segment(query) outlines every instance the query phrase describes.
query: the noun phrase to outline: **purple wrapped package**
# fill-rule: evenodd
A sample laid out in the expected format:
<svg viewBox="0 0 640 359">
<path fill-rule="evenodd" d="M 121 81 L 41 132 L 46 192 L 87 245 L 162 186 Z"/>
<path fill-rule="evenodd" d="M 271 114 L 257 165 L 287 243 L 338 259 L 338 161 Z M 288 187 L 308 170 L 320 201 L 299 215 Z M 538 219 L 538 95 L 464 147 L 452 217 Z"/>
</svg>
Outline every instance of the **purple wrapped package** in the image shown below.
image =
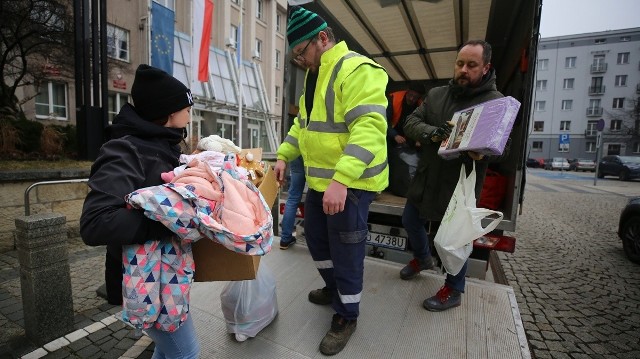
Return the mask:
<svg viewBox="0 0 640 359">
<path fill-rule="evenodd" d="M 449 137 L 441 143 L 438 153 L 444 159 L 456 158 L 464 151 L 472 151 L 486 155 L 501 155 L 503 152 L 521 103 L 512 97 L 508 97 L 491 100 L 463 110 L 455 112 L 451 120 L 455 124 Z"/>
</svg>

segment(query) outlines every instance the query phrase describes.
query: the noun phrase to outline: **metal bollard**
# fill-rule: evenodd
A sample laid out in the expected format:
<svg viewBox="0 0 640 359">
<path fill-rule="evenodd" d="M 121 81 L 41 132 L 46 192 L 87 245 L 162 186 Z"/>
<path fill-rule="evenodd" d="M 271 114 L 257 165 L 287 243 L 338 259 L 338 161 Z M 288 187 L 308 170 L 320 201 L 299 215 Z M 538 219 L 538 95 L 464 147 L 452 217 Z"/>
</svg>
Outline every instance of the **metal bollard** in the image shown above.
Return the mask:
<svg viewBox="0 0 640 359">
<path fill-rule="evenodd" d="M 20 278 L 26 336 L 36 343 L 42 345 L 71 332 L 74 328 L 74 317 L 72 291 L 68 259 L 66 221 L 66 217 L 62 215 L 53 213 L 44 213 L 39 215 L 19 217 L 15 219 L 18 256 L 20 267 Z"/>
</svg>

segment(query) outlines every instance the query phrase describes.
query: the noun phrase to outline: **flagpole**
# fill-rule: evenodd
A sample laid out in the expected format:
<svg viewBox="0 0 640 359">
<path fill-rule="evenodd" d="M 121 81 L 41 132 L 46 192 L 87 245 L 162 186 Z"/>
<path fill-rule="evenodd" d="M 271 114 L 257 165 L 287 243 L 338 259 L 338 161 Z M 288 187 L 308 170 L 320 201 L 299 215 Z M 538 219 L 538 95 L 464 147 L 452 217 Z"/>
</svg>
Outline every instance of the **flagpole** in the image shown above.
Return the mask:
<svg viewBox="0 0 640 359">
<path fill-rule="evenodd" d="M 243 100 L 242 89 L 242 31 L 243 9 L 243 0 L 240 0 L 239 3 L 240 7 L 239 12 L 238 39 L 237 49 L 238 61 L 238 127 L 238 146 L 243 149 L 243 117 L 242 104 Z"/>
<path fill-rule="evenodd" d="M 148 59 L 147 64 L 151 66 L 152 40 L 151 28 L 152 24 L 152 16 L 151 12 L 152 4 L 152 0 L 148 0 L 147 5 L 148 21 L 147 32 L 148 54 Z"/>
</svg>

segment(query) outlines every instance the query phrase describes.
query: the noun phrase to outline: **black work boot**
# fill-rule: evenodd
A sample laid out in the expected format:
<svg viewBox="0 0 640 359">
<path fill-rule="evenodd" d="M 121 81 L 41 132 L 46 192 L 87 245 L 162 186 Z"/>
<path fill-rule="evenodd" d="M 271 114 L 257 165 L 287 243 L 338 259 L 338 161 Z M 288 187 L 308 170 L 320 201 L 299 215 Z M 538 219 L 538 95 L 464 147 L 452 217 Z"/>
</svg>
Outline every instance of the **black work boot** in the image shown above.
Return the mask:
<svg viewBox="0 0 640 359">
<path fill-rule="evenodd" d="M 451 308 L 456 307 L 461 305 L 461 292 L 450 287 L 445 284 L 434 296 L 426 299 L 423 303 L 424 308 L 430 311 L 443 311 Z"/>
<path fill-rule="evenodd" d="M 400 275 L 401 279 L 406 280 L 414 278 L 418 274 L 423 270 L 427 270 L 431 269 L 435 266 L 435 262 L 433 257 L 429 256 L 422 260 L 415 258 L 410 261 L 409 264 L 402 268 Z"/>
<path fill-rule="evenodd" d="M 289 241 L 285 241 L 281 239 L 279 245 L 280 245 L 280 249 L 285 250 L 286 250 L 292 246 L 298 241 L 294 235 Z"/>
<path fill-rule="evenodd" d="M 332 293 L 330 289 L 326 287 L 320 289 L 316 289 L 309 292 L 308 297 L 309 301 L 315 304 L 322 305 L 328 305 L 332 303 Z"/>
<path fill-rule="evenodd" d="M 327 355 L 334 355 L 340 352 L 345 347 L 351 336 L 355 332 L 357 325 L 357 319 L 351 320 L 346 320 L 338 314 L 334 314 L 332 319 L 331 328 L 327 333 L 321 342 L 319 348 L 322 354 Z"/>
</svg>

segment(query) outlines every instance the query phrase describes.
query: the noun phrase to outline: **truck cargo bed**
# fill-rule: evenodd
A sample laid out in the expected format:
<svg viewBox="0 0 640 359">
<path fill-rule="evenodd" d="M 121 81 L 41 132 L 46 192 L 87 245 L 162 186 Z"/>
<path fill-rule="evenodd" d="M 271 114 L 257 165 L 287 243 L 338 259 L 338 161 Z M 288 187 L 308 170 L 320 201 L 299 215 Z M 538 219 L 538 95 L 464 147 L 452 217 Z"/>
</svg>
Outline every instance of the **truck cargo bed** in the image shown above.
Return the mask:
<svg viewBox="0 0 640 359">
<path fill-rule="evenodd" d="M 334 357 L 342 358 L 531 358 L 514 294 L 511 287 L 469 278 L 461 307 L 446 312 L 434 313 L 424 310 L 421 305 L 423 300 L 437 291 L 443 282 L 443 276 L 429 270 L 411 281 L 400 280 L 398 275 L 401 265 L 369 257 L 365 261 L 365 277 L 358 328 L 344 350 Z M 255 337 L 244 342 L 237 342 L 227 332 L 220 304 L 220 293 L 227 282 L 194 283 L 191 296 L 191 311 L 202 348 L 201 357 L 207 358 L 324 358 L 318 349 L 319 343 L 329 327 L 333 311 L 330 306 L 316 306 L 306 299 L 310 290 L 322 287 L 323 283 L 305 246 L 298 244 L 285 251 L 276 248 L 262 259 L 261 264 L 273 272 L 276 278 L 279 313 L 273 322 Z"/>
</svg>

